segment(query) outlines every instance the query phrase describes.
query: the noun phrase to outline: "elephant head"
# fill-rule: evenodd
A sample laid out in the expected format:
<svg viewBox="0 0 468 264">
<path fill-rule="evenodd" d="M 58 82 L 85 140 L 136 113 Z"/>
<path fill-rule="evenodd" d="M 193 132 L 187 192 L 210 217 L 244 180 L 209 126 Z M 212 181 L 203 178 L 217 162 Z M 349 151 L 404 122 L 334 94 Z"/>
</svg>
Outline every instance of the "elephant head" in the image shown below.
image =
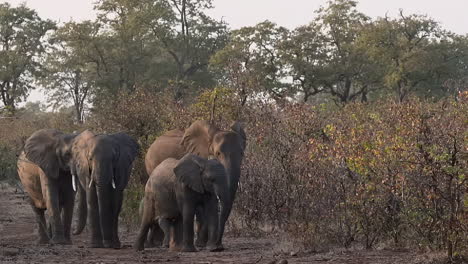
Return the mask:
<svg viewBox="0 0 468 264">
<path fill-rule="evenodd" d="M 230 202 L 229 191 L 227 182 L 226 171 L 223 165 L 218 160 L 214 159 L 208 160 L 193 154 L 188 153 L 180 160 L 173 171 L 179 181 L 185 184 L 194 191 L 202 194 L 206 193 L 210 193 L 216 196 L 220 203 L 221 207 L 220 213 L 218 216 L 218 229 L 220 233 L 224 228 L 225 223 L 224 219 L 226 219 L 230 209 Z M 218 212 L 212 212 L 215 214 Z"/>
<path fill-rule="evenodd" d="M 138 153 L 139 149 L 138 143 L 132 138 L 124 133 L 108 134 L 96 135 L 87 129 L 75 138 L 72 149 L 73 157 L 73 169 L 80 180 L 80 197 L 78 209 L 79 216 L 77 228 L 73 234 L 80 234 L 86 224 L 88 210 L 99 211 L 99 221 L 91 215 L 92 229 L 102 228 L 104 243 L 108 246 L 118 247 L 119 242 L 117 242 L 116 228 L 123 197 L 123 191 L 128 183 L 132 167 L 132 164 Z M 86 196 L 95 191 L 97 195 L 97 202 L 94 202 L 86 207 Z M 94 241 L 97 245 L 101 242 Z"/>
<path fill-rule="evenodd" d="M 231 198 L 233 201 L 240 175 L 240 168 L 246 145 L 246 135 L 240 123 L 235 121 L 231 126 L 231 130 L 227 131 L 219 130 L 218 128 L 206 121 L 196 121 L 186 130 L 180 143 L 186 151 L 188 153 L 193 153 L 205 158 L 213 156 L 222 163 L 226 170 Z"/>
<path fill-rule="evenodd" d="M 25 143 L 24 151 L 26 158 L 40 167 L 49 178 L 56 179 L 59 177 L 59 170 L 63 170 L 67 171 L 70 170 L 72 159 L 72 155 L 71 151 L 73 142 L 76 135 L 65 134 L 55 129 L 41 129 L 32 134 Z"/>
<path fill-rule="evenodd" d="M 139 149 L 138 143 L 131 137 L 124 133 L 120 133 L 105 135 L 97 135 L 87 129 L 80 134 L 76 138 L 73 145 L 73 159 L 74 163 L 72 167 L 80 177 L 80 179 L 89 179 L 99 184 L 112 184 L 113 188 L 119 190 L 123 190 L 127 185 L 133 161 L 137 156 Z M 93 175 L 89 174 L 94 171 Z"/>
</svg>

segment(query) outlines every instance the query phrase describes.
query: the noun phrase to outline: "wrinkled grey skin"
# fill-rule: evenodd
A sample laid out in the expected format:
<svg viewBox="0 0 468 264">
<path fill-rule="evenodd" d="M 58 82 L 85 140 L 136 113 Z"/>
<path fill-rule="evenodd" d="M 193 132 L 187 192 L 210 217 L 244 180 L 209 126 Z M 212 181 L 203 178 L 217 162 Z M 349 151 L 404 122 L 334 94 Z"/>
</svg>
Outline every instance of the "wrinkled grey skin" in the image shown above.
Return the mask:
<svg viewBox="0 0 468 264">
<path fill-rule="evenodd" d="M 70 232 L 72 219 L 75 193 L 72 188 L 70 168 L 71 148 L 75 135 L 69 135 L 53 129 L 43 129 L 35 132 L 26 140 L 24 150 L 18 160 L 18 174 L 23 185 L 30 198 L 30 201 L 37 220 L 39 237 L 37 242 L 40 244 L 50 243 L 57 244 L 71 244 Z M 44 212 L 47 209 L 48 223 L 46 223 Z M 48 226 L 50 234 L 46 231 Z"/>
<path fill-rule="evenodd" d="M 235 122 L 231 125 L 231 129 L 227 131 L 221 130 L 206 121 L 197 121 L 184 131 L 176 130 L 169 131 L 156 139 L 149 149 L 145 157 L 145 164 L 148 175 L 150 175 L 154 168 L 167 158 L 181 159 L 187 153 L 193 153 L 205 158 L 213 155 L 225 167 L 229 193 L 229 200 L 226 208 L 227 212 L 222 218 L 218 240 L 218 248 L 222 248 L 222 239 L 224 232 L 224 227 L 232 208 L 236 193 L 240 176 L 240 169 L 246 146 L 246 135 L 242 127 L 239 122 Z M 207 226 L 202 222 L 206 218 L 204 210 L 197 210 L 197 221 L 198 229 L 196 247 L 204 247 L 208 239 L 208 231 Z"/>
<path fill-rule="evenodd" d="M 79 180 L 78 187 L 80 194 L 79 204 L 78 208 L 79 218 L 77 230 L 74 234 L 80 234 L 87 222 L 90 226 L 90 247 L 118 248 L 122 247 L 118 235 L 118 217 L 120 213 L 123 199 L 123 192 L 128 183 L 132 167 L 132 164 L 138 153 L 139 147 L 135 140 L 123 133 L 104 135 L 97 135 L 87 130 L 85 130 L 75 138 L 72 149 L 73 161 L 72 172 Z"/>
<path fill-rule="evenodd" d="M 208 249 L 212 251 L 220 250 L 217 244 L 218 240 L 220 221 L 227 212 L 226 207 L 229 197 L 226 173 L 223 165 L 217 160 L 208 160 L 193 154 L 186 154 L 182 159 L 178 160 L 171 158 L 166 159 L 154 169 L 145 187 L 145 195 L 142 211 L 142 220 L 138 237 L 134 245 L 135 250 L 142 250 L 150 228 L 158 223 L 170 232 L 169 248 L 173 251 L 196 251 L 194 244 L 194 222 L 195 210 L 199 207 L 203 207 L 206 211 L 206 224 L 208 231 Z M 221 205 L 221 218 L 218 213 L 218 197 Z"/>
<path fill-rule="evenodd" d="M 159 227 L 159 222 L 155 221 L 149 225 L 147 238 L 144 245 L 145 248 L 162 247 L 160 246 L 168 247 L 169 245 L 169 236 L 165 236 L 163 230 Z M 139 210 L 139 216 L 141 220 L 143 217 L 144 206 L 144 202 L 145 198 L 140 201 Z M 166 229 L 168 233 L 169 228 L 167 226 Z"/>
</svg>

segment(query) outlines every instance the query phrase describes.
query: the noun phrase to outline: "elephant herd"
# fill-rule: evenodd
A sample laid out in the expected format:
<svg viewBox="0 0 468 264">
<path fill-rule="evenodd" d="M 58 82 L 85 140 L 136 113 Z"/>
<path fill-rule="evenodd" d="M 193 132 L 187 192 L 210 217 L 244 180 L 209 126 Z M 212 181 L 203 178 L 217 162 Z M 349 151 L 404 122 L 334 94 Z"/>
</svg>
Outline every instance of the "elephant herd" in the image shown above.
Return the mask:
<svg viewBox="0 0 468 264">
<path fill-rule="evenodd" d="M 232 208 L 240 176 L 240 169 L 246 145 L 246 135 L 239 122 L 234 122 L 229 130 L 221 130 L 207 121 L 196 121 L 184 131 L 180 130 L 169 131 L 157 138 L 147 151 L 145 158 L 145 165 L 149 178 L 146 184 L 144 197 L 140 204 L 141 225 L 134 246 L 134 250 L 142 250 L 146 247 L 157 246 L 165 246 L 174 251 L 196 251 L 196 247 L 216 251 L 224 250 L 222 240 L 226 223 Z M 38 225 L 38 244 L 71 244 L 71 227 L 75 202 L 75 194 L 79 193 L 77 201 L 78 219 L 74 234 L 80 234 L 88 223 L 89 226 L 89 247 L 121 248 L 118 232 L 118 222 L 123 200 L 124 191 L 129 181 L 133 162 L 138 155 L 140 147 L 136 141 L 125 133 L 105 134 L 95 134 L 88 130 L 76 134 L 66 134 L 53 129 L 42 129 L 34 133 L 26 140 L 24 148 L 18 160 L 18 175 L 29 197 Z M 195 237 L 194 223 L 196 227 L 196 242 Z"/>
</svg>

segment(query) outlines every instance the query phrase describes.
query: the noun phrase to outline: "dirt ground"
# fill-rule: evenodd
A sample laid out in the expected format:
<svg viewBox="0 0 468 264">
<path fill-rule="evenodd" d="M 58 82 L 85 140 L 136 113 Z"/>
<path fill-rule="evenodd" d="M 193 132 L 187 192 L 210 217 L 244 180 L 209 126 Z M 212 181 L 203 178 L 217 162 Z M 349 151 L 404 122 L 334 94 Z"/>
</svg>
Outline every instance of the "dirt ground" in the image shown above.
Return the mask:
<svg viewBox="0 0 468 264">
<path fill-rule="evenodd" d="M 428 259 L 423 255 L 417 255 L 404 251 L 391 251 L 387 250 L 369 251 L 335 251 L 331 253 L 315 254 L 298 252 L 293 254 L 282 252 L 280 243 L 272 239 L 240 238 L 230 237 L 228 233 L 224 242 L 226 251 L 214 253 L 203 251 L 192 253 L 183 253 L 169 252 L 165 249 L 159 248 L 146 249 L 142 252 L 135 252 L 131 247 L 136 236 L 135 232 L 129 232 L 121 231 L 122 249 L 97 249 L 87 248 L 87 233 L 72 237 L 74 245 L 66 246 L 53 245 L 49 246 L 41 246 L 35 245 L 36 235 L 36 222 L 32 211 L 24 194 L 16 188 L 0 184 L 0 263 L 134 263 L 195 263 L 199 264 L 222 263 L 317 263 L 359 264 L 376 263 L 382 264 L 399 263 L 428 263 Z"/>
</svg>

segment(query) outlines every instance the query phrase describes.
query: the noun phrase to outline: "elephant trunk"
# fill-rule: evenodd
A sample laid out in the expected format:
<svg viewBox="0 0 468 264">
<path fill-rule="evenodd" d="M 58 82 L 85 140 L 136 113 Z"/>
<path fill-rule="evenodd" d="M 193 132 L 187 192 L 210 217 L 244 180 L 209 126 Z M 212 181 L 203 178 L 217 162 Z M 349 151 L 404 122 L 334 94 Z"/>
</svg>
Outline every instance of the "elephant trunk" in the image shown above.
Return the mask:
<svg viewBox="0 0 468 264">
<path fill-rule="evenodd" d="M 226 183 L 222 183 L 224 184 L 217 184 L 214 186 L 214 190 L 217 197 L 219 201 L 220 207 L 220 212 L 218 218 L 218 230 L 217 243 L 215 243 L 219 246 L 222 246 L 222 238 L 224 234 L 225 226 L 225 224 L 230 213 L 232 207 L 232 203 L 230 202 L 229 195 L 229 191 Z"/>
<path fill-rule="evenodd" d="M 232 157 L 231 158 L 223 162 L 222 162 L 225 167 L 226 171 L 228 188 L 229 190 L 229 201 L 230 205 L 229 208 L 230 208 L 227 214 L 226 218 L 229 216 L 232 205 L 234 201 L 238 186 L 238 184 L 240 176 L 240 168 L 241 164 L 240 160 Z"/>
<path fill-rule="evenodd" d="M 104 247 L 113 247 L 113 228 L 114 222 L 113 216 L 112 195 L 113 191 L 111 185 L 111 180 L 113 177 L 113 171 L 112 166 L 113 165 L 109 164 L 105 167 L 97 166 L 93 172 L 92 178 L 96 179 L 96 186 L 98 202 L 100 226 L 103 239 Z"/>
<path fill-rule="evenodd" d="M 87 215 L 87 207 L 86 192 L 79 182 L 76 184 L 78 195 L 78 220 L 77 225 L 73 233 L 75 235 L 81 234 L 84 229 L 86 225 Z"/>
</svg>

